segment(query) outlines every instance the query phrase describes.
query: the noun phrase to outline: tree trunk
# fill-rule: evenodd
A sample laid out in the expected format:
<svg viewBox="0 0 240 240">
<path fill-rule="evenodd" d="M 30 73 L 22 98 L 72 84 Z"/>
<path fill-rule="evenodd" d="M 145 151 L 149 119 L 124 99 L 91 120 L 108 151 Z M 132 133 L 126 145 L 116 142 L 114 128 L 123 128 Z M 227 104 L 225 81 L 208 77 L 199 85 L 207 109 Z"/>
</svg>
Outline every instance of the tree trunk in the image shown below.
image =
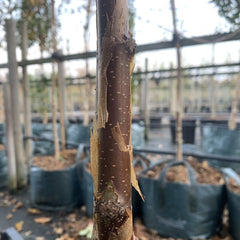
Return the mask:
<svg viewBox="0 0 240 240">
<path fill-rule="evenodd" d="M 62 150 L 65 150 L 66 146 L 66 134 L 67 124 L 66 105 L 66 87 L 64 73 L 64 63 L 61 61 L 59 61 L 58 64 L 58 77 L 59 93 L 59 97 L 60 115 L 60 122 L 61 138 L 61 142 Z M 63 51 L 59 51 L 60 56 L 62 52 Z"/>
<path fill-rule="evenodd" d="M 18 188 L 25 187 L 27 183 L 26 174 L 26 165 L 23 146 L 23 142 L 22 127 L 20 121 L 20 112 L 19 101 L 20 103 L 19 94 L 19 82 L 17 69 L 16 52 L 16 41 L 15 34 L 16 30 L 15 23 L 12 19 L 6 19 L 7 41 L 8 58 L 9 72 L 9 77 L 10 89 L 12 109 L 13 128 L 14 138 L 14 142 L 16 158 L 17 166 L 17 176 Z"/>
<path fill-rule="evenodd" d="M 28 136 L 32 136 L 31 113 L 31 106 L 29 88 L 29 80 L 27 74 L 27 67 L 23 65 L 22 70 L 23 74 L 23 78 L 24 106 L 24 117 L 25 135 Z M 23 61 L 27 59 L 27 50 L 28 46 L 27 41 L 28 41 L 27 32 L 27 22 L 24 21 L 20 24 L 22 24 L 22 42 L 21 40 L 22 47 L 22 59 Z M 29 170 L 31 158 L 32 158 L 32 140 L 28 138 L 25 142 L 25 154 L 27 165 L 28 170 Z"/>
<path fill-rule="evenodd" d="M 52 118 L 53 130 L 54 144 L 55 152 L 54 156 L 55 160 L 59 160 L 60 153 L 58 140 L 57 123 L 57 112 L 56 89 L 56 85 L 57 77 L 55 73 L 55 63 L 56 62 L 52 61 Z M 52 25 L 52 36 L 53 50 L 56 54 L 57 50 L 56 31 L 55 12 L 55 0 L 53 0 L 51 1 L 52 19 L 51 17 Z"/>
<path fill-rule="evenodd" d="M 172 15 L 173 19 L 174 33 L 174 40 L 176 45 L 177 59 L 177 107 L 176 126 L 176 130 L 177 154 L 177 160 L 182 160 L 182 141 L 183 143 L 182 136 L 182 87 L 181 68 L 181 52 L 179 40 L 179 34 L 177 30 L 176 21 L 175 3 L 174 0 L 171 0 Z"/>
<path fill-rule="evenodd" d="M 131 75 L 133 68 L 132 60 L 135 50 L 135 43 L 128 32 L 128 17 L 127 0 L 109 1 L 111 0 L 97 0 L 98 32 L 98 53 L 97 106 L 97 118 L 94 122 L 94 128 L 91 137 L 91 165 L 94 182 L 94 195 L 95 201 L 94 224 L 94 230 L 92 239 L 105 240 L 129 240 L 133 238 L 132 214 L 131 197 L 131 179 L 135 177 L 131 164 L 132 157 L 131 134 Z"/>
</svg>

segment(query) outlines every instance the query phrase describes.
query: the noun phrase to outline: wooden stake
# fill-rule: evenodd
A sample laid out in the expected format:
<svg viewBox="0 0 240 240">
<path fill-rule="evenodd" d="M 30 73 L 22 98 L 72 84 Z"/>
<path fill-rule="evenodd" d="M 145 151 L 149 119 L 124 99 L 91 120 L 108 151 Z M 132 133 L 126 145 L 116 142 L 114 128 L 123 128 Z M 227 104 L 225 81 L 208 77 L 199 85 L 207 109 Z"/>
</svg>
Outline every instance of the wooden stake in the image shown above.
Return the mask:
<svg viewBox="0 0 240 240">
<path fill-rule="evenodd" d="M 11 96 L 12 112 L 13 124 L 14 134 L 15 150 L 17 166 L 17 173 L 18 187 L 20 188 L 25 187 L 27 182 L 26 179 L 26 166 L 23 147 L 23 142 L 22 127 L 20 121 L 19 95 L 19 81 L 17 69 L 16 52 L 16 40 L 15 36 L 16 28 L 15 23 L 11 18 L 6 20 L 7 43 L 9 71 L 9 79 Z"/>
<path fill-rule="evenodd" d="M 13 131 L 14 127 L 12 115 L 12 106 L 11 101 L 10 88 L 8 84 L 4 84 L 4 100 L 5 118 L 6 134 L 7 142 L 7 146 L 8 166 L 8 186 L 10 191 L 15 191 L 17 188 L 17 176 L 16 161 L 15 152 L 14 135 Z"/>
<path fill-rule="evenodd" d="M 150 123 L 149 108 L 149 81 L 148 74 L 145 75 L 144 84 L 144 114 L 145 130 L 145 140 L 148 140 L 149 138 L 149 127 Z M 145 70 L 147 73 L 148 69 L 148 60 L 146 57 L 145 62 Z"/>
<path fill-rule="evenodd" d="M 60 120 L 61 138 L 62 150 L 65 150 L 66 146 L 66 134 L 67 124 L 66 105 L 66 86 L 65 81 L 64 66 L 64 62 L 60 61 L 58 61 L 58 74 L 59 92 L 59 98 L 60 116 Z M 58 52 L 61 56 L 62 52 L 63 51 L 59 51 Z"/>
<path fill-rule="evenodd" d="M 23 66 L 22 68 L 23 78 L 23 89 L 24 113 L 24 117 L 25 135 L 28 136 L 32 136 L 31 107 L 30 97 L 29 90 L 29 82 L 27 74 L 27 66 Z M 22 24 L 22 39 L 21 43 L 22 51 L 22 61 L 28 60 L 27 59 L 28 38 L 27 29 L 27 22 L 23 21 L 25 22 L 20 23 Z M 25 156 L 27 165 L 27 169 L 29 169 L 30 163 L 32 156 L 32 140 L 28 138 L 25 142 Z"/>
</svg>

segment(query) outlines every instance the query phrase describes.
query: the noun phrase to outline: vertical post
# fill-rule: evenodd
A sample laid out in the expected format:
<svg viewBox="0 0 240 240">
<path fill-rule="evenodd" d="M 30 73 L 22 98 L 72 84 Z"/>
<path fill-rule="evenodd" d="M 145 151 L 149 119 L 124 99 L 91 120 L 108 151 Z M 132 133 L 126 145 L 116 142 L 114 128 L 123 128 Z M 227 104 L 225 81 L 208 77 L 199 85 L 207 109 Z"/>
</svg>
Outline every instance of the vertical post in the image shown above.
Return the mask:
<svg viewBox="0 0 240 240">
<path fill-rule="evenodd" d="M 4 123 L 4 111 L 3 96 L 4 98 L 3 93 L 4 95 L 3 85 L 0 85 L 0 123 Z"/>
<path fill-rule="evenodd" d="M 211 109 L 211 116 L 213 119 L 216 115 L 215 100 L 215 83 L 214 76 L 215 75 L 211 76 L 210 81 L 210 93 Z M 216 63 L 215 62 L 215 44 L 212 44 L 212 64 Z"/>
<path fill-rule="evenodd" d="M 144 114 L 145 130 L 145 140 L 148 140 L 149 138 L 149 129 L 150 125 L 149 106 L 149 80 L 148 75 L 146 72 L 144 83 Z M 148 60 L 146 57 L 145 62 L 145 71 L 148 72 Z"/>
<path fill-rule="evenodd" d="M 17 69 L 16 52 L 16 40 L 15 35 L 16 29 L 15 22 L 11 19 L 6 19 L 6 29 L 8 57 L 9 79 L 11 96 L 12 112 L 14 135 L 15 148 L 17 167 L 17 177 L 18 187 L 21 188 L 25 186 L 27 182 L 26 181 L 26 170 L 24 153 L 23 146 L 23 142 L 22 127 L 20 121 L 19 97 L 19 82 Z"/>
<path fill-rule="evenodd" d="M 32 135 L 31 118 L 31 106 L 29 90 L 29 80 L 27 74 L 27 66 L 23 66 L 22 68 L 23 78 L 23 88 L 24 113 L 24 118 L 25 134 L 26 136 L 30 136 Z M 22 48 L 22 61 L 25 61 L 27 58 L 28 37 L 27 30 L 27 23 L 26 21 L 22 21 L 22 30 L 22 42 L 21 40 Z M 25 142 L 25 156 L 28 169 L 29 168 L 31 157 L 32 159 L 32 140 L 28 138 Z"/>
<path fill-rule="evenodd" d="M 232 103 L 231 115 L 229 121 L 228 125 L 230 130 L 234 130 L 236 127 L 236 121 L 238 110 L 238 104 L 240 92 L 240 74 L 239 74 L 236 81 L 236 90 L 233 102 Z"/>
<path fill-rule="evenodd" d="M 8 166 L 8 186 L 10 191 L 15 191 L 17 188 L 17 171 L 16 164 L 15 149 L 13 128 L 14 128 L 13 120 L 12 115 L 12 106 L 11 101 L 10 88 L 8 84 L 4 84 L 4 99 L 5 119 L 6 132 L 7 142 L 7 146 Z"/>
<path fill-rule="evenodd" d="M 91 81 L 89 77 L 89 63 L 87 57 L 85 61 L 86 80 L 86 93 L 85 91 L 86 96 L 84 110 L 84 118 L 83 125 L 85 126 L 89 125 L 90 119 L 89 112 L 90 108 L 91 90 Z M 84 28 L 84 39 L 85 51 L 87 52 L 89 49 L 89 27 L 91 14 L 91 10 L 92 0 L 88 0 L 87 2 L 86 11 L 86 22 Z"/>
<path fill-rule="evenodd" d="M 57 77 L 55 73 L 55 63 L 53 59 L 52 64 L 52 120 L 53 128 L 54 146 L 55 152 L 54 156 L 55 160 L 59 160 L 60 152 L 58 140 L 57 123 L 57 110 L 56 91 L 56 85 Z M 57 51 L 56 30 L 55 8 L 55 0 L 51 0 L 51 22 L 52 40 L 53 50 L 55 54 Z"/>
<path fill-rule="evenodd" d="M 66 88 L 64 70 L 64 62 L 62 61 L 58 61 L 58 70 L 59 96 L 60 117 L 60 126 L 61 134 L 62 150 L 65 150 L 66 144 L 66 134 L 67 124 L 66 105 Z M 57 52 L 61 55 L 62 55 L 62 51 Z"/>
<path fill-rule="evenodd" d="M 174 34 L 174 41 L 176 46 L 177 60 L 177 103 L 176 130 L 177 154 L 177 160 L 182 160 L 182 113 L 182 86 L 181 67 L 181 52 L 179 38 L 179 34 L 177 30 L 176 20 L 175 1 L 173 0 L 171 0 L 172 16 L 173 20 Z"/>
</svg>

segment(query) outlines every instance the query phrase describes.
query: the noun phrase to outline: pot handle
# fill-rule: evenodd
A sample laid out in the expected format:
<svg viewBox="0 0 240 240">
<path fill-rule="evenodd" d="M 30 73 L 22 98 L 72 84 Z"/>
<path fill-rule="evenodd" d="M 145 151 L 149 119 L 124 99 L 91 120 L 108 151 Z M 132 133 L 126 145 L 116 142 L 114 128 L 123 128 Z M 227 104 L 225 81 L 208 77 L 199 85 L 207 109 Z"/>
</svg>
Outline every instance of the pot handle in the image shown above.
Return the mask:
<svg viewBox="0 0 240 240">
<path fill-rule="evenodd" d="M 226 181 L 228 181 L 228 178 L 233 178 L 239 186 L 240 184 L 240 179 L 238 175 L 233 169 L 229 168 L 222 168 L 221 170 L 226 177 Z"/>
<path fill-rule="evenodd" d="M 138 158 L 132 162 L 133 167 L 134 167 L 138 164 L 142 164 L 141 165 L 143 168 L 143 172 L 146 168 L 147 170 L 147 165 L 146 164 L 142 159 Z"/>
<path fill-rule="evenodd" d="M 187 168 L 188 174 L 188 179 L 191 185 L 192 184 L 197 184 L 196 175 L 194 170 L 190 165 L 190 164 L 185 161 L 172 161 L 174 162 L 169 162 L 163 169 L 161 172 L 160 176 L 159 177 L 159 182 L 164 184 L 165 186 L 166 180 L 166 174 L 169 168 L 175 166 L 183 165 Z"/>
<path fill-rule="evenodd" d="M 163 169 L 158 179 L 159 183 L 159 186 L 161 190 L 159 193 L 159 203 L 160 207 L 164 207 L 166 204 L 167 199 L 166 198 L 166 174 L 168 169 L 173 166 L 183 165 L 186 166 L 186 167 L 188 171 L 188 178 L 190 183 L 188 191 L 188 207 L 190 212 L 196 212 L 198 207 L 198 202 L 196 194 L 197 190 L 197 184 L 196 175 L 194 170 L 190 165 L 190 164 L 185 161 L 175 161 L 168 163 Z"/>
</svg>

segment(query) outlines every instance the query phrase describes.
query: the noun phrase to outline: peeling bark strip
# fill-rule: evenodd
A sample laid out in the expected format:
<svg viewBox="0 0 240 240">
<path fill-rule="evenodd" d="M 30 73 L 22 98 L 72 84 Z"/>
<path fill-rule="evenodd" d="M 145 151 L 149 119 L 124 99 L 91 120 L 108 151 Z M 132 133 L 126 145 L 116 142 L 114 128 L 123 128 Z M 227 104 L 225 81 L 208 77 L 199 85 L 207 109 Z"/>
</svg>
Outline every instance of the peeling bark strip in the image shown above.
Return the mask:
<svg viewBox="0 0 240 240">
<path fill-rule="evenodd" d="M 94 217 L 95 225 L 92 239 L 107 240 L 129 240 L 133 238 L 132 221 L 131 190 L 131 163 L 132 157 L 131 134 L 131 74 L 133 66 L 132 61 L 136 46 L 134 41 L 128 33 L 128 19 L 127 0 L 97 0 L 98 30 L 98 57 L 97 104 L 98 108 L 97 117 L 91 137 L 91 157 L 92 173 L 94 181 L 95 212 Z"/>
</svg>

